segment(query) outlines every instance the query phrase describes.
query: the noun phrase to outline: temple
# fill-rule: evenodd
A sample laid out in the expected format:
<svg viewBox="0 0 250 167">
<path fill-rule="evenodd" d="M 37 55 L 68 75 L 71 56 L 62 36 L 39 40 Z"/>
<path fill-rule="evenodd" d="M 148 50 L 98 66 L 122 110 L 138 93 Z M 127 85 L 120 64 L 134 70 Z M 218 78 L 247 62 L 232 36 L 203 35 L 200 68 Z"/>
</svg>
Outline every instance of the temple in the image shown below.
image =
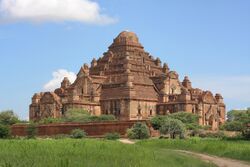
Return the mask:
<svg viewBox="0 0 250 167">
<path fill-rule="evenodd" d="M 213 129 L 217 129 L 225 120 L 225 105 L 220 94 L 213 95 L 210 91 L 204 91 L 197 88 L 193 88 L 191 82 L 187 75 L 181 83 L 177 72 L 171 71 L 166 63 L 162 64 L 160 59 L 154 57 L 144 50 L 144 48 L 140 43 L 136 34 L 132 32 L 124 31 L 117 36 L 102 57 L 98 59 L 93 59 L 89 67 L 86 63 L 81 67 L 76 80 L 71 84 L 67 77 L 62 80 L 61 87 L 52 92 L 47 92 L 37 93 L 33 96 L 30 108 L 30 120 L 36 121 L 43 118 L 52 117 L 56 118 L 61 117 L 71 108 L 83 108 L 93 115 L 112 114 L 119 120 L 136 120 L 149 119 L 156 115 L 164 115 L 179 112 L 189 112 L 200 116 L 199 121 L 200 125 L 210 125 Z"/>
</svg>

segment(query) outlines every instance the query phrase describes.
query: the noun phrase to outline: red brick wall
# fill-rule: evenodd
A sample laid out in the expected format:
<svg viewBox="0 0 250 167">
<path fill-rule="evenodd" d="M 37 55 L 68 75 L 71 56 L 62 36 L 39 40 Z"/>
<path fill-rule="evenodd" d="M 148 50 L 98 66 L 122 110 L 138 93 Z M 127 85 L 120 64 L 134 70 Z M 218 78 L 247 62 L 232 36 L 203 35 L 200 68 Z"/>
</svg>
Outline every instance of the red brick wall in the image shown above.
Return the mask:
<svg viewBox="0 0 250 167">
<path fill-rule="evenodd" d="M 100 137 L 106 134 L 107 133 L 111 133 L 116 132 L 123 136 L 126 134 L 127 129 L 132 127 L 136 121 L 114 121 L 114 122 L 86 123 L 58 123 L 43 125 L 39 125 L 37 128 L 37 135 L 40 136 L 51 136 L 59 134 L 70 134 L 72 130 L 79 128 L 79 129 L 83 129 L 88 135 L 89 136 L 96 137 Z M 27 125 L 13 125 L 11 128 L 11 134 L 14 136 L 25 136 L 27 135 L 26 131 Z"/>
</svg>

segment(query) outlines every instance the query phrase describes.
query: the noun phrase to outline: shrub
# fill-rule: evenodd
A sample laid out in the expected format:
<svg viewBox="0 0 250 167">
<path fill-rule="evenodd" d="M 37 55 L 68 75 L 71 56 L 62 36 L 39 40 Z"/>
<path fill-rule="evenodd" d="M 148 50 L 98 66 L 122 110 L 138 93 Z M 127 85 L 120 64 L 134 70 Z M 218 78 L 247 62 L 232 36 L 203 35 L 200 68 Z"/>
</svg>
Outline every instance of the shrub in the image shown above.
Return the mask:
<svg viewBox="0 0 250 167">
<path fill-rule="evenodd" d="M 207 132 L 203 130 L 200 130 L 198 134 L 200 136 L 198 137 L 205 138 L 225 138 L 226 136 L 222 131 L 212 132 Z"/>
<path fill-rule="evenodd" d="M 110 140 L 116 140 L 120 138 L 120 134 L 118 133 L 109 133 L 105 134 L 105 139 Z"/>
<path fill-rule="evenodd" d="M 221 127 L 225 130 L 230 131 L 242 131 L 243 129 L 243 124 L 241 122 L 237 121 L 233 121 L 229 122 L 227 122 Z"/>
<path fill-rule="evenodd" d="M 86 132 L 84 130 L 78 129 L 74 129 L 71 133 L 71 138 L 73 138 L 78 139 L 87 137 L 86 136 Z"/>
<path fill-rule="evenodd" d="M 134 124 L 132 128 L 127 130 L 127 134 L 130 139 L 146 139 L 150 137 L 150 134 L 149 129 L 145 123 L 138 122 Z"/>
<path fill-rule="evenodd" d="M 54 118 L 48 117 L 50 118 L 45 118 L 39 121 L 39 124 L 48 124 L 61 122 L 63 121 L 59 118 Z"/>
<path fill-rule="evenodd" d="M 210 125 L 206 125 L 201 127 L 203 128 L 201 129 L 208 130 L 212 129 L 212 126 Z"/>
<path fill-rule="evenodd" d="M 8 111 L 4 111 L 0 112 L 0 124 L 7 125 L 12 125 L 18 122 L 19 121 L 17 116 L 16 116 L 12 110 L 6 110 Z"/>
<path fill-rule="evenodd" d="M 0 138 L 7 138 L 9 135 L 9 127 L 5 125 L 0 125 Z"/>
<path fill-rule="evenodd" d="M 245 139 L 250 140 L 250 128 L 248 127 L 244 128 L 242 131 L 242 135 Z"/>
<path fill-rule="evenodd" d="M 195 114 L 189 113 L 190 112 L 179 111 L 181 112 L 174 113 L 169 115 L 169 117 L 173 119 L 177 119 L 181 121 L 185 124 L 191 124 L 195 125 L 194 124 L 198 125 L 199 116 Z"/>
<path fill-rule="evenodd" d="M 161 126 L 166 118 L 166 116 L 156 116 L 154 117 L 150 120 L 151 124 L 154 129 L 155 130 L 159 130 Z"/>
<path fill-rule="evenodd" d="M 160 129 L 160 133 L 166 135 L 166 134 L 170 134 L 170 137 L 174 139 L 175 139 L 176 135 L 179 135 L 181 139 L 182 138 L 184 137 L 185 127 L 185 126 L 180 120 L 174 119 L 168 118 L 170 119 L 166 119 L 162 125 Z"/>
<path fill-rule="evenodd" d="M 37 125 L 33 123 L 32 123 L 28 125 L 26 130 L 27 134 L 27 138 L 30 139 L 34 139 L 37 134 Z"/>
</svg>

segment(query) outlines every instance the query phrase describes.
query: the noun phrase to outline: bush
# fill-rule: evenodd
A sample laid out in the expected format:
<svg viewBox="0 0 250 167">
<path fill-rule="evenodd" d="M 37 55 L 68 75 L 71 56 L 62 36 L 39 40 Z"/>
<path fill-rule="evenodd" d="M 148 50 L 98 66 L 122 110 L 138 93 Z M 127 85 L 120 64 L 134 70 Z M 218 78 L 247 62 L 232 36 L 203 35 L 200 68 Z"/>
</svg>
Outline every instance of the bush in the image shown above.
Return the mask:
<svg viewBox="0 0 250 167">
<path fill-rule="evenodd" d="M 50 118 L 45 118 L 39 121 L 39 124 L 45 124 L 58 123 L 63 121 L 59 118 L 54 118 L 48 117 Z"/>
<path fill-rule="evenodd" d="M 244 128 L 242 131 L 242 135 L 245 139 L 250 140 L 250 128 L 248 127 Z"/>
<path fill-rule="evenodd" d="M 210 125 L 209 125 L 202 126 L 202 129 L 207 130 L 211 130 L 212 128 L 212 126 Z"/>
<path fill-rule="evenodd" d="M 203 130 L 200 130 L 198 133 L 199 137 L 204 138 L 225 138 L 226 136 L 222 131 L 212 132 L 207 132 Z"/>
<path fill-rule="evenodd" d="M 74 109 L 70 109 L 67 111 L 66 112 L 65 117 L 60 121 L 69 122 L 83 122 L 81 123 L 88 122 L 94 122 L 111 121 L 116 120 L 115 116 L 113 115 L 105 115 L 95 116 L 91 116 L 86 110 L 82 109 L 76 109 L 72 108 Z"/>
<path fill-rule="evenodd" d="M 166 116 L 156 116 L 154 117 L 150 120 L 151 124 L 154 129 L 155 130 L 159 130 L 161 126 L 166 118 Z"/>
<path fill-rule="evenodd" d="M 37 134 L 37 125 L 33 123 L 32 123 L 28 125 L 26 130 L 27 134 L 27 138 L 30 139 L 34 139 Z"/>
<path fill-rule="evenodd" d="M 9 127 L 5 125 L 0 125 L 0 138 L 5 138 L 9 137 Z"/>
<path fill-rule="evenodd" d="M 232 122 L 227 122 L 223 125 L 222 126 L 223 129 L 229 131 L 242 131 L 243 129 L 243 124 L 241 122 L 237 121 L 230 121 Z"/>
<path fill-rule="evenodd" d="M 146 139 L 150 137 L 150 134 L 149 129 L 145 123 L 138 122 L 134 124 L 132 128 L 127 130 L 127 134 L 130 139 Z"/>
<path fill-rule="evenodd" d="M 169 117 L 173 119 L 177 119 L 181 121 L 185 124 L 194 124 L 198 125 L 199 116 L 195 114 L 189 113 L 190 112 L 179 111 L 181 112 L 174 113 L 169 115 Z"/>
<path fill-rule="evenodd" d="M 105 134 L 105 139 L 110 140 L 116 140 L 120 138 L 120 134 L 116 133 L 109 133 Z"/>
<path fill-rule="evenodd" d="M 4 111 L 0 112 L 0 124 L 5 125 L 12 125 L 18 122 L 19 121 L 17 116 L 16 116 L 12 110 L 6 110 L 8 111 Z"/>
<path fill-rule="evenodd" d="M 170 134 L 170 137 L 174 139 L 175 139 L 176 135 L 179 135 L 181 139 L 182 138 L 184 137 L 185 130 L 185 126 L 180 120 L 174 119 L 168 118 L 170 119 L 166 119 L 162 125 L 160 129 L 160 133 L 166 135 L 166 134 Z"/>
<path fill-rule="evenodd" d="M 84 130 L 78 129 L 74 129 L 71 133 L 71 138 L 73 138 L 78 139 L 87 137 L 86 136 L 86 132 Z"/>
</svg>

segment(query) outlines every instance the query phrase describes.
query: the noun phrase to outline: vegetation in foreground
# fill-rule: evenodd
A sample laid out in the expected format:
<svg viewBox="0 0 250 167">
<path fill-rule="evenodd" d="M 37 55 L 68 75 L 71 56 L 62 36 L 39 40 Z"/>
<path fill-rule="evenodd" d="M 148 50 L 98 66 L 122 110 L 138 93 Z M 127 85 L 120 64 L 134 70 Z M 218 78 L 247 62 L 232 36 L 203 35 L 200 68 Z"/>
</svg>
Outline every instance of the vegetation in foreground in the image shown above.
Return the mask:
<svg viewBox="0 0 250 167">
<path fill-rule="evenodd" d="M 151 166 L 164 167 L 168 166 L 181 167 L 183 166 L 188 167 L 210 167 L 215 165 L 206 163 L 196 158 L 186 155 L 177 153 L 173 151 L 158 149 L 151 147 L 143 147 L 140 145 L 133 145 L 123 144 L 117 141 L 89 139 L 62 139 L 60 140 L 0 140 L 0 166 L 10 167 L 15 166 L 27 167 L 28 166 L 41 167 L 48 166 L 46 167 L 54 166 L 63 167 L 70 166 L 75 167 L 79 166 L 94 167 L 153 167 Z"/>
<path fill-rule="evenodd" d="M 249 141 L 239 140 L 230 140 L 202 138 L 189 138 L 191 139 L 178 140 L 174 140 L 168 139 L 170 140 L 158 139 L 146 140 L 138 142 L 137 144 L 144 147 L 154 149 L 173 149 L 186 150 L 198 152 L 202 153 L 206 153 L 212 155 L 216 155 L 218 156 L 241 160 L 250 162 L 250 145 Z"/>
</svg>

